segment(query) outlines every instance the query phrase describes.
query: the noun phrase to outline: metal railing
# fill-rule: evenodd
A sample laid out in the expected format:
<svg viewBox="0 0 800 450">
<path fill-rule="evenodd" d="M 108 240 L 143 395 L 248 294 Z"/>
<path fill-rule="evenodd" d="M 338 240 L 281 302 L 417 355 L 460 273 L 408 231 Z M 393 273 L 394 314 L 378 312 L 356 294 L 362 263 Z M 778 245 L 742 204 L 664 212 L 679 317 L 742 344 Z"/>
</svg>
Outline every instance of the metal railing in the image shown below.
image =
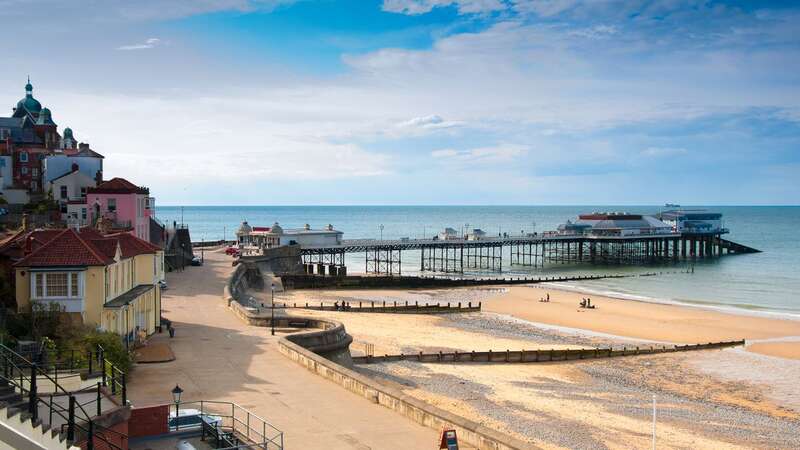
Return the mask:
<svg viewBox="0 0 800 450">
<path fill-rule="evenodd" d="M 217 449 L 232 450 L 258 449 L 267 450 L 284 450 L 283 433 L 267 421 L 235 403 L 221 401 L 199 400 L 201 401 L 180 402 L 179 404 L 170 406 L 170 418 L 175 417 L 177 425 L 180 420 L 179 410 L 195 409 L 200 411 L 201 419 L 200 430 L 204 437 L 210 436 L 217 442 Z M 207 418 L 218 418 L 219 422 L 212 420 L 203 420 Z M 181 427 L 179 424 L 174 431 L 180 431 Z"/>
<path fill-rule="evenodd" d="M 93 400 L 82 404 L 77 401 L 76 394 L 93 391 L 96 387 L 77 391 L 69 391 L 63 388 L 55 379 L 36 363 L 25 358 L 4 345 L 0 344 L 0 363 L 2 367 L 1 377 L 18 392 L 23 399 L 27 398 L 27 411 L 30 415 L 33 423 L 39 420 L 39 406 L 43 405 L 48 415 L 49 424 L 52 425 L 57 417 L 64 421 L 59 430 L 66 433 L 66 438 L 70 443 L 85 442 L 87 450 L 94 450 L 95 440 L 103 443 L 107 449 L 120 450 L 127 447 L 127 436 L 97 424 L 91 417 L 101 414 L 101 386 L 99 382 L 96 388 L 97 397 Z M 52 383 L 53 391 L 46 395 L 40 395 L 38 387 L 40 381 Z M 96 402 L 97 415 L 90 415 L 83 406 Z M 120 446 L 110 442 L 106 436 L 111 434 L 118 435 L 118 440 L 122 445 Z M 67 397 L 68 402 L 67 407 L 53 400 L 55 396 Z"/>
</svg>

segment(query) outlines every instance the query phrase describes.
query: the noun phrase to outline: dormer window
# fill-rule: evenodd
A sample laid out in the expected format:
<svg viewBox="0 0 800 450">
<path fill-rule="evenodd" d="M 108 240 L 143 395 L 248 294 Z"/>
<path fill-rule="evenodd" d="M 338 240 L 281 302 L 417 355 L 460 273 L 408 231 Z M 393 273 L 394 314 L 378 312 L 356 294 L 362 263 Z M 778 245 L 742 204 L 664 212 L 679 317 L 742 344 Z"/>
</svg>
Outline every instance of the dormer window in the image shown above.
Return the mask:
<svg viewBox="0 0 800 450">
<path fill-rule="evenodd" d="M 10 138 L 11 134 L 11 130 L 6 128 L 0 128 L 0 140 L 4 140 Z"/>
</svg>

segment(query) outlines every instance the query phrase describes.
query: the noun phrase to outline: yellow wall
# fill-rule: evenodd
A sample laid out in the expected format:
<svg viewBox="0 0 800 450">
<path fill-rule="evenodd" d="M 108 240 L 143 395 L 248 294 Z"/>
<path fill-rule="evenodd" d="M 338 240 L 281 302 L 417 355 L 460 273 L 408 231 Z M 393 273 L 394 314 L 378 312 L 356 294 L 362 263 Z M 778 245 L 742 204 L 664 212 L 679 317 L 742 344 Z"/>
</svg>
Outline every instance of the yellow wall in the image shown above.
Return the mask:
<svg viewBox="0 0 800 450">
<path fill-rule="evenodd" d="M 16 300 L 19 312 L 31 312 L 30 291 L 30 271 L 26 268 L 22 268 L 20 269 L 16 269 Z"/>
<path fill-rule="evenodd" d="M 123 335 L 127 332 L 132 331 L 139 325 L 148 335 L 152 334 L 160 323 L 160 309 L 161 293 L 157 281 L 163 277 L 159 270 L 163 268 L 163 252 L 158 252 L 155 256 L 151 254 L 139 255 L 133 258 L 124 259 L 107 266 L 91 266 L 86 269 L 83 288 L 83 322 L 88 325 L 99 326 L 103 329 L 116 332 Z M 30 268 L 16 268 L 16 296 L 19 312 L 31 312 L 30 274 Z M 155 284 L 154 289 L 142 295 L 123 308 L 104 308 L 105 303 L 128 291 L 134 287 L 141 284 L 148 285 Z M 106 291 L 106 277 L 108 277 L 109 291 Z"/>
</svg>

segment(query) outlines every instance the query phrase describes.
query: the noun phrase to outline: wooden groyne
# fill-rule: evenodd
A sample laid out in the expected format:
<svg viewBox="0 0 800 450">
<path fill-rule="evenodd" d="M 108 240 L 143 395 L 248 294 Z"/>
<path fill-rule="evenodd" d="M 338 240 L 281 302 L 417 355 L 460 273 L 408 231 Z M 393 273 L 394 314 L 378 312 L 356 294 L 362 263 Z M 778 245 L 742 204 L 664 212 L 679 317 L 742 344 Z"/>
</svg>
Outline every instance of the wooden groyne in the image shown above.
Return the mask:
<svg viewBox="0 0 800 450">
<path fill-rule="evenodd" d="M 485 351 L 422 353 L 414 354 L 401 354 L 377 356 L 370 355 L 352 357 L 353 363 L 358 364 L 366 364 L 383 362 L 414 361 L 432 363 L 468 363 L 472 362 L 495 363 L 534 363 L 593 359 L 692 351 L 718 349 L 740 346 L 746 344 L 743 340 L 701 344 L 623 347 L 621 348 L 572 349 Z"/>
<path fill-rule="evenodd" d="M 383 302 L 378 302 L 370 301 L 364 302 L 360 301 L 358 302 L 344 302 L 337 304 L 325 304 L 321 302 L 318 305 L 309 303 L 301 304 L 294 303 L 290 305 L 285 303 L 276 303 L 275 307 L 278 309 L 301 309 L 323 311 L 333 311 L 363 313 L 428 314 L 435 314 L 458 313 L 481 312 L 482 302 L 475 304 L 471 302 L 464 303 L 460 302 L 456 303 L 430 303 L 420 304 L 417 302 L 411 303 L 407 302 L 399 304 L 396 301 L 390 304 Z"/>
<path fill-rule="evenodd" d="M 534 284 L 550 282 L 563 282 L 595 280 L 644 276 L 654 276 L 664 272 L 647 272 L 649 273 L 623 275 L 619 274 L 591 275 L 527 277 L 489 277 L 471 278 L 435 276 L 325 276 L 312 274 L 305 274 L 301 275 L 285 273 L 279 274 L 285 289 L 354 289 L 393 288 L 437 288 L 460 287 L 495 285 L 513 285 Z"/>
</svg>

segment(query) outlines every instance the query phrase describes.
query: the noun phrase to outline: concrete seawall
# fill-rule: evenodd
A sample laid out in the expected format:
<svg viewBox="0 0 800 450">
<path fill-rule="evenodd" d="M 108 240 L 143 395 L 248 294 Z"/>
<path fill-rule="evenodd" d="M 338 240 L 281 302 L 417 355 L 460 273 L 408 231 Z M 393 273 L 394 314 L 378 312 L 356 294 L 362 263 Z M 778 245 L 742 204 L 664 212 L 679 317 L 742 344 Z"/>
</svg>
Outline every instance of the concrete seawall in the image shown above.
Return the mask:
<svg viewBox="0 0 800 450">
<path fill-rule="evenodd" d="M 289 358 L 316 374 L 337 384 L 354 393 L 392 410 L 405 417 L 425 426 L 439 430 L 446 429 L 455 429 L 461 442 L 474 446 L 482 450 L 512 450 L 533 449 L 537 447 L 488 428 L 480 424 L 431 405 L 425 402 L 407 395 L 396 389 L 383 385 L 372 379 L 321 357 L 286 338 L 281 338 L 279 342 L 279 350 Z"/>
<path fill-rule="evenodd" d="M 310 328 L 309 332 L 300 332 L 282 337 L 278 340 L 279 352 L 319 376 L 329 380 L 354 393 L 392 410 L 413 421 L 436 430 L 455 429 L 461 442 L 483 450 L 525 450 L 537 448 L 532 445 L 508 436 L 460 416 L 451 413 L 409 396 L 394 388 L 360 374 L 349 368 L 353 364 L 348 348 L 353 339 L 346 332 L 343 324 L 332 320 L 303 317 L 283 316 L 275 318 L 275 326 L 282 328 Z M 256 326 L 270 326 L 270 317 L 259 315 L 256 309 L 244 306 L 237 300 L 249 287 L 248 279 L 261 276 L 257 267 L 249 264 L 240 264 L 236 269 L 225 286 L 223 297 L 233 312 L 246 323 Z"/>
</svg>

